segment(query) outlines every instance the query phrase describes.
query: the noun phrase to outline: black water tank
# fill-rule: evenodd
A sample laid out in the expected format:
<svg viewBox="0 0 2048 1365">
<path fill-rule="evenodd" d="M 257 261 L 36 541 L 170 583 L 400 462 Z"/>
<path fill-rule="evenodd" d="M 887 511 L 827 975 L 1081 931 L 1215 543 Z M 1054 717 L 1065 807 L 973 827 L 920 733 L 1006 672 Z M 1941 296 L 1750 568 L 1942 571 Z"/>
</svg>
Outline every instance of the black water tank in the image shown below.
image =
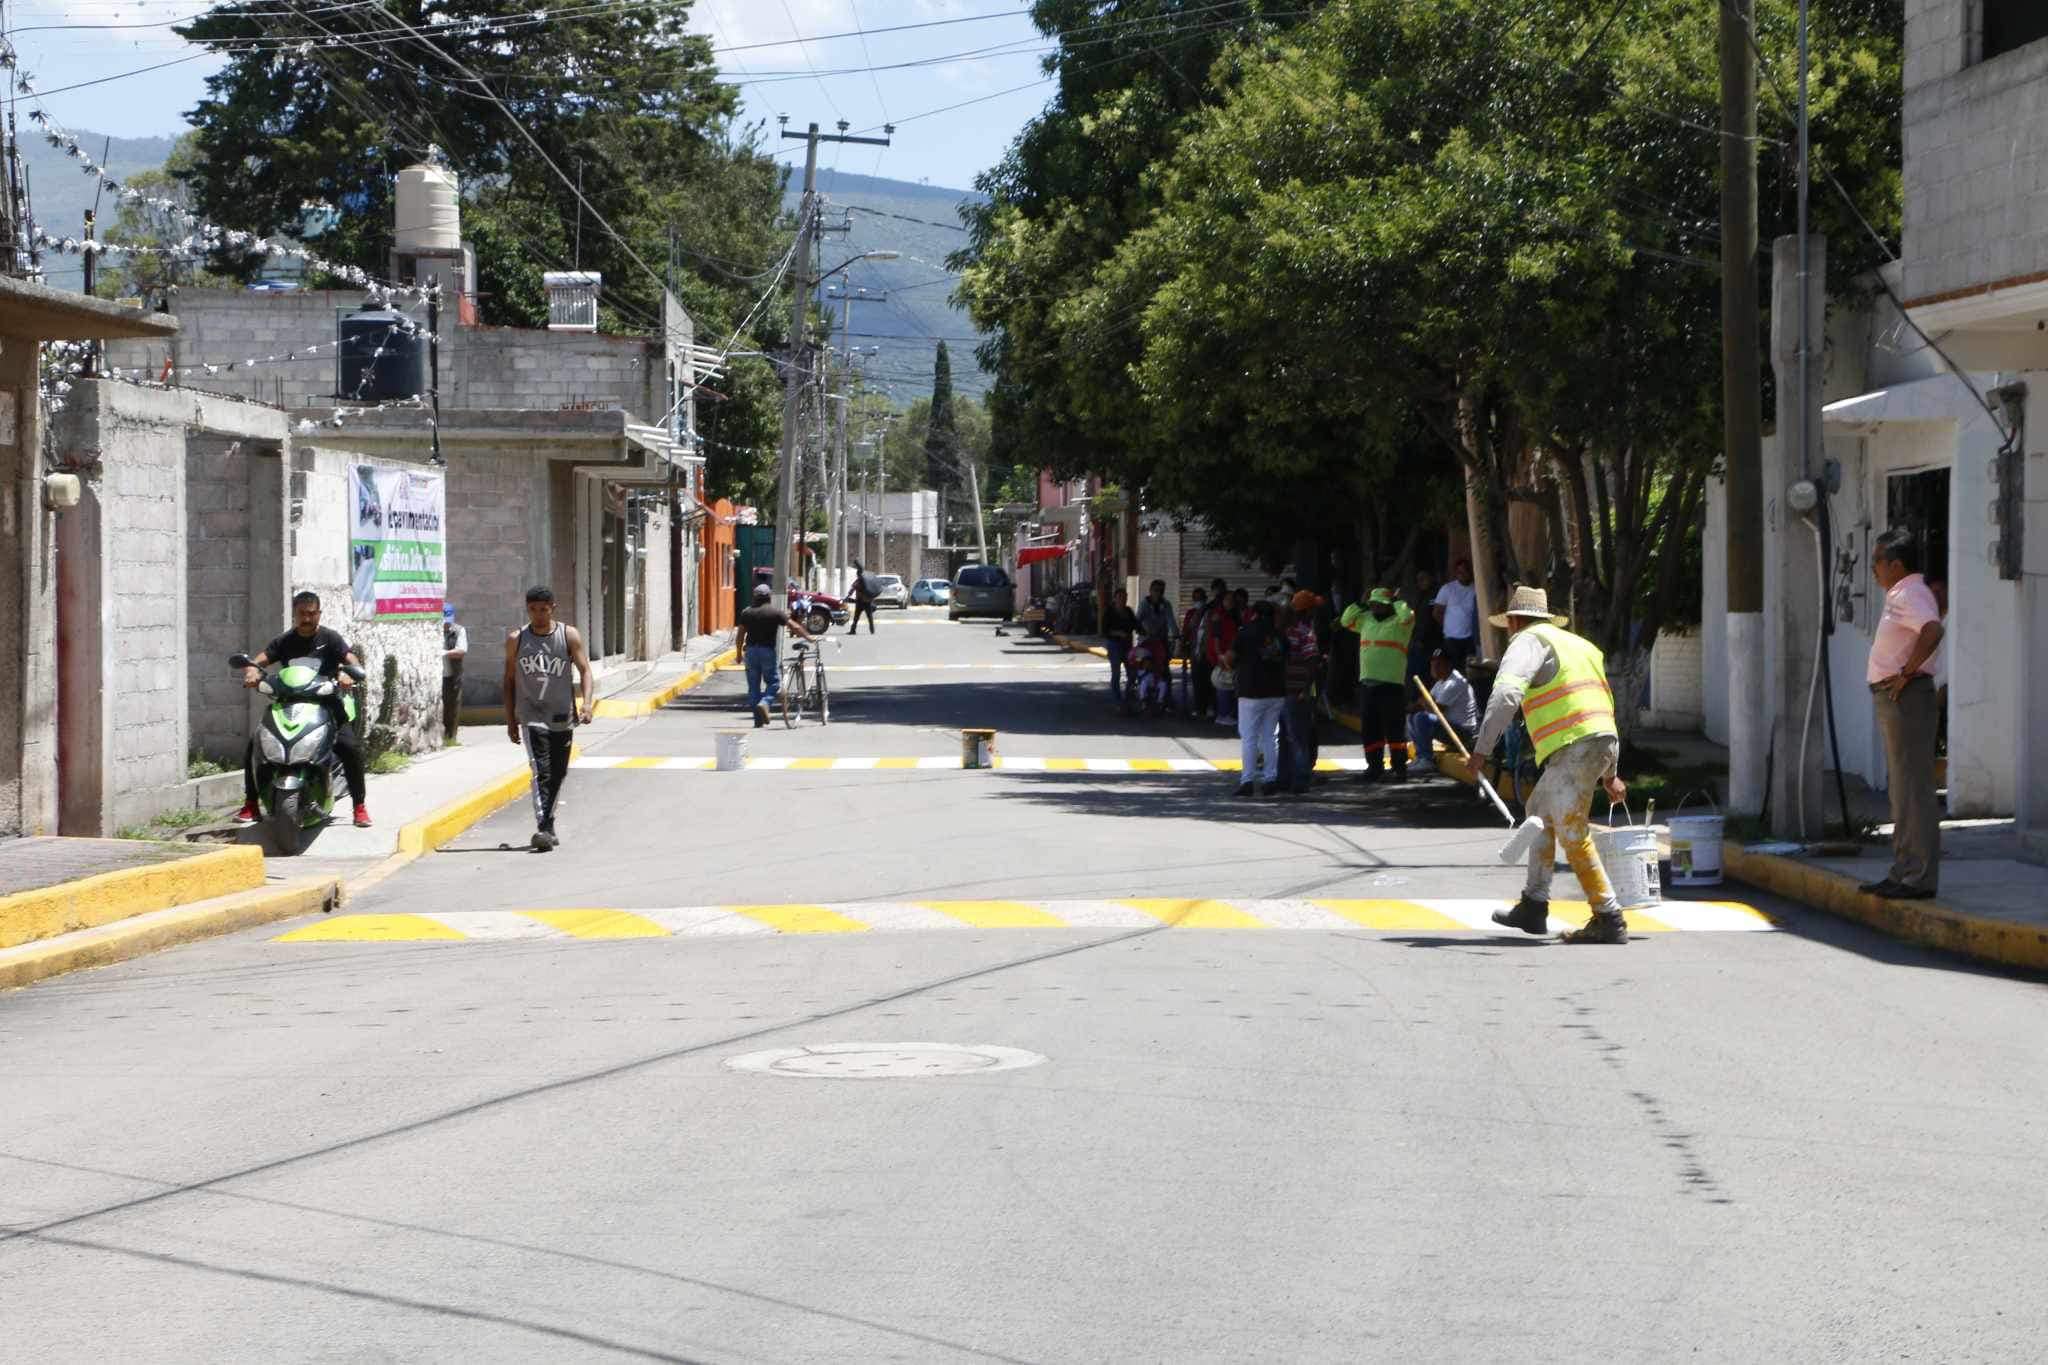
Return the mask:
<svg viewBox="0 0 2048 1365">
<path fill-rule="evenodd" d="M 340 319 L 339 326 L 337 398 L 345 402 L 379 402 L 416 397 L 425 393 L 425 343 L 421 328 L 404 314 L 388 309 L 366 308 Z"/>
</svg>

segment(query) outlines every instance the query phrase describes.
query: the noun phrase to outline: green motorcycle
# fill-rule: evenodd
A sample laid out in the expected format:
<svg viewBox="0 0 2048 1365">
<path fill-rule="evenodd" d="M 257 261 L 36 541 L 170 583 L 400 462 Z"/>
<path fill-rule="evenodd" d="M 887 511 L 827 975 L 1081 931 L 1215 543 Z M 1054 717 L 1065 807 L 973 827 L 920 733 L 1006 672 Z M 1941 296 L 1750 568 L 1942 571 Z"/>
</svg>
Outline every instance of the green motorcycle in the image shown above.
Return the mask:
<svg viewBox="0 0 2048 1365">
<path fill-rule="evenodd" d="M 334 713 L 326 703 L 339 693 L 348 722 L 353 725 L 357 712 L 354 694 L 341 692 L 335 679 L 322 677 L 317 668 L 303 660 L 288 660 L 254 689 L 272 699 L 256 739 L 259 760 L 258 807 L 273 846 L 281 856 L 296 856 L 303 850 L 307 832 L 329 822 L 338 795 L 347 791 L 346 775 L 337 753 Z M 236 653 L 228 662 L 237 669 L 254 666 L 251 657 Z M 348 664 L 344 670 L 359 683 L 367 676 L 364 669 Z"/>
</svg>

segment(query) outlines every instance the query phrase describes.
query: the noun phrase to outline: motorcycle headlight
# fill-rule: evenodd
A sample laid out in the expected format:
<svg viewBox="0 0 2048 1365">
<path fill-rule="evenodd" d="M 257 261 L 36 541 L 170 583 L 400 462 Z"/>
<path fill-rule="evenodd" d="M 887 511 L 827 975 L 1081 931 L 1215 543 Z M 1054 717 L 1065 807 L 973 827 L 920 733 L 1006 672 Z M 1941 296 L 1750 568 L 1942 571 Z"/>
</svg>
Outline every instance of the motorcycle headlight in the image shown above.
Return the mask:
<svg viewBox="0 0 2048 1365">
<path fill-rule="evenodd" d="M 260 732 L 260 749 L 265 762 L 281 764 L 287 761 L 286 749 L 277 737 L 270 730 L 266 729 Z"/>
</svg>

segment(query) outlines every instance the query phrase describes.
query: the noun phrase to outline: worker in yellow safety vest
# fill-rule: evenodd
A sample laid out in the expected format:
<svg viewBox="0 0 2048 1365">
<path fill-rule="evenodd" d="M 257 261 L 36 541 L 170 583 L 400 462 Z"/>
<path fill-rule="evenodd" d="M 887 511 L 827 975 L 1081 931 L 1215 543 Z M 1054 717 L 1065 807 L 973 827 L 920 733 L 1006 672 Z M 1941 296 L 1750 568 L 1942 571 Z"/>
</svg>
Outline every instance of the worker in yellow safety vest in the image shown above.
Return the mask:
<svg viewBox="0 0 2048 1365">
<path fill-rule="evenodd" d="M 1562 936 L 1569 943 L 1626 943 L 1626 922 L 1591 836 L 1587 814 L 1594 787 L 1603 786 L 1612 802 L 1623 801 L 1628 788 L 1618 775 L 1619 737 L 1602 652 L 1587 640 L 1564 629 L 1564 618 L 1551 616 L 1544 590 L 1517 586 L 1505 612 L 1490 619 L 1511 634 L 1467 769 L 1476 780 L 1485 780 L 1481 767 L 1520 707 L 1543 774 L 1527 803 L 1530 818 L 1542 821 L 1543 833 L 1532 842 L 1524 892 L 1514 909 L 1492 914 L 1494 922 L 1538 936 L 1549 933 L 1549 893 L 1557 850 L 1561 845 L 1594 913 L 1586 925 Z"/>
<path fill-rule="evenodd" d="M 1338 624 L 1359 636 L 1360 719 L 1366 766 L 1357 780 L 1375 782 L 1382 776 L 1382 755 L 1391 754 L 1394 781 L 1407 781 L 1408 753 L 1405 729 L 1406 661 L 1415 622 L 1414 612 L 1406 602 L 1397 600 L 1390 587 L 1374 588 L 1366 602 L 1351 604 L 1343 613 Z"/>
</svg>

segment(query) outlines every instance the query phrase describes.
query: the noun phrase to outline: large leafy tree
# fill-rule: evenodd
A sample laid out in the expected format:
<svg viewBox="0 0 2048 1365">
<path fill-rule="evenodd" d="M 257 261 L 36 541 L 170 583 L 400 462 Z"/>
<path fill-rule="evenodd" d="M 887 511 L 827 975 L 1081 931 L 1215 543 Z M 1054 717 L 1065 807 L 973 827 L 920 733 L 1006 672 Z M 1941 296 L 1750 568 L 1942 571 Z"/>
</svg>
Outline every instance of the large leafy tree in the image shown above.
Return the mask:
<svg viewBox="0 0 2048 1365">
<path fill-rule="evenodd" d="M 789 238 L 781 207 L 782 172 L 758 146 L 758 130 L 739 125 L 734 89 L 720 82 L 707 39 L 686 30 L 690 5 L 574 5 L 554 12 L 499 0 L 387 0 L 373 5 L 337 6 L 314 0 L 280 0 L 257 7 L 218 5 L 176 31 L 229 57 L 191 113 L 199 162 L 187 176 L 199 211 L 212 221 L 268 235 L 296 229 L 307 203 L 331 205 L 337 221 L 316 240 L 323 256 L 385 275 L 392 238 L 394 177 L 436 147 L 464 180 L 464 233 L 476 251 L 484 320 L 529 326 L 545 321 L 541 273 L 576 266 L 605 274 L 604 323 L 610 330 L 656 331 L 661 289 L 669 279 L 696 322 L 700 341 L 721 342 L 747 315 Z M 778 428 L 772 370 L 756 363 L 701 398 L 715 491 L 744 495 L 761 479 L 757 449 L 773 448 Z M 784 344 L 779 309 L 762 309 L 740 349 L 765 350 Z M 258 262 L 228 259 L 219 265 L 247 276 Z"/>
</svg>

